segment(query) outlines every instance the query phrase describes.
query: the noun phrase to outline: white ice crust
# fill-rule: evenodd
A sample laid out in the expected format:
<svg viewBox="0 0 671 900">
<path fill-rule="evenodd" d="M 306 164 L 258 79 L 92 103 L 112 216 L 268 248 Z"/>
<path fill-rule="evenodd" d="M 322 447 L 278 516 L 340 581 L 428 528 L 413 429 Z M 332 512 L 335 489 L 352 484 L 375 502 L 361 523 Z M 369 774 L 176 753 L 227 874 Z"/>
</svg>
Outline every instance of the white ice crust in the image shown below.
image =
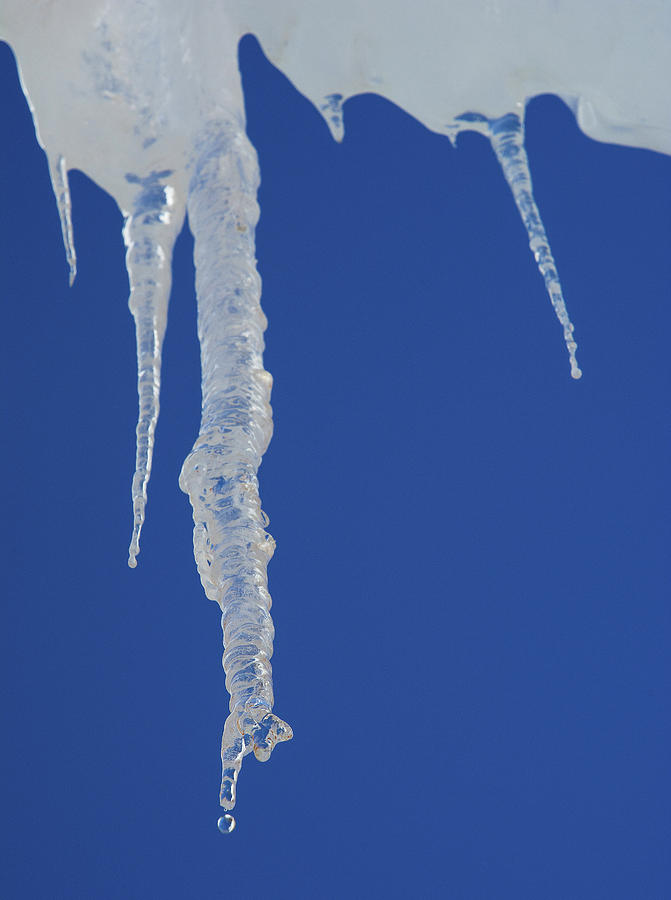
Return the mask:
<svg viewBox="0 0 671 900">
<path fill-rule="evenodd" d="M 185 121 L 169 121 L 175 110 L 196 117 L 207 103 L 241 104 L 236 48 L 241 35 L 254 32 L 270 60 L 330 119 L 326 98 L 371 91 L 387 97 L 436 132 L 449 133 L 457 115 L 474 110 L 492 119 L 521 108 L 534 94 L 557 93 L 571 106 L 583 131 L 595 139 L 671 153 L 671 121 L 667 93 L 671 39 L 671 4 L 663 0 L 431 0 L 363 2 L 356 0 L 192 0 L 188 4 L 175 0 L 40 0 L 5 0 L 0 18 L 0 34 L 16 51 L 23 83 L 35 112 L 40 141 L 50 155 L 63 154 L 69 166 L 83 169 L 123 205 L 124 185 L 114 170 L 130 171 L 136 152 L 131 135 L 142 107 L 167 120 L 163 123 L 177 152 Z M 100 88 L 109 90 L 110 104 L 99 105 Z M 131 36 L 126 26 L 131 21 L 137 24 Z"/>
</svg>

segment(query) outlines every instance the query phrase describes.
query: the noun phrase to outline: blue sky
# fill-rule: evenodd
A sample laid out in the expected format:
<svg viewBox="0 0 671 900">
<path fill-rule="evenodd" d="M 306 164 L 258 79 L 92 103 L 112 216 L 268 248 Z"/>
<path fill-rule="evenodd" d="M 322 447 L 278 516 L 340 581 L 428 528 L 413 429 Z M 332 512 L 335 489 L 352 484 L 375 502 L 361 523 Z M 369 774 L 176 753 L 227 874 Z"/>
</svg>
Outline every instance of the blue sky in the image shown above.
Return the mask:
<svg viewBox="0 0 671 900">
<path fill-rule="evenodd" d="M 0 893 L 10 898 L 212 898 L 220 896 L 526 898 L 662 898 L 669 895 L 669 598 L 671 395 L 668 336 L 671 331 L 671 160 L 658 154 L 595 143 L 582 135 L 557 97 L 536 98 L 528 107 L 527 142 L 537 198 L 558 264 L 578 341 L 583 380 L 572 381 L 561 335 L 506 183 L 484 138 L 464 134 L 457 149 L 378 96 L 357 97 L 345 104 L 346 141 L 336 146 L 320 117 L 246 37 L 241 52 L 250 137 L 259 151 L 262 179 L 257 249 L 268 320 L 266 365 L 274 377 L 275 436 L 260 470 L 262 497 L 278 547 L 269 569 L 274 605 L 276 710 L 296 732 L 265 766 L 246 759 L 239 784 L 236 833 L 226 838 L 217 833 L 220 731 L 226 711 L 218 609 L 202 594 L 192 557 L 190 509 L 176 479 L 197 432 L 200 403 L 191 238 L 185 231 L 177 245 L 155 461 L 139 566 L 127 569 L 136 404 L 134 336 L 127 301 L 120 214 L 111 199 L 79 172 L 70 174 L 80 275 L 71 291 L 48 176 L 8 48 L 0 44 L 3 122 L 0 280 L 5 298 L 1 339 L 2 595 L 4 862 Z"/>
</svg>

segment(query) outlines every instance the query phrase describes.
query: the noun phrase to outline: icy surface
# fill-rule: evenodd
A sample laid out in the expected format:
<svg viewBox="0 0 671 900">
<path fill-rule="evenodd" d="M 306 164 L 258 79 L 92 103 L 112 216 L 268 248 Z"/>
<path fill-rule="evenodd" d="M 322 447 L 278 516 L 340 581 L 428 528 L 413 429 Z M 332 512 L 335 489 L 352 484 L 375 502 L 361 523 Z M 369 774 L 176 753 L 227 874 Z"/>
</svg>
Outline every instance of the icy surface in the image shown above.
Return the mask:
<svg viewBox="0 0 671 900">
<path fill-rule="evenodd" d="M 274 715 L 270 659 L 273 633 L 265 568 L 274 548 L 259 501 L 257 471 L 272 431 L 269 376 L 262 363 L 264 321 L 254 255 L 258 166 L 247 138 L 237 58 L 237 42 L 247 31 L 256 34 L 268 56 L 319 109 L 337 141 L 343 138 L 343 102 L 353 94 L 372 90 L 389 98 L 432 129 L 453 138 L 465 128 L 487 133 L 511 188 L 567 344 L 573 377 L 579 377 L 575 344 L 554 261 L 535 201 L 523 141 L 524 104 L 542 91 L 559 94 L 571 107 L 581 128 L 594 138 L 671 153 L 671 132 L 667 104 L 671 6 L 663 0 L 585 3 L 581 0 L 419 0 L 415 3 L 305 0 L 193 0 L 188 5 L 174 0 L 64 0 L 29 3 L 6 0 L 0 19 L 0 36 L 13 46 L 40 141 L 48 157 L 72 281 L 77 272 L 67 168 L 81 168 L 113 196 L 124 214 L 131 307 L 137 334 L 139 408 L 136 469 L 132 485 L 133 531 L 128 564 L 135 565 L 145 508 L 159 402 L 161 353 L 170 289 L 171 253 L 187 210 L 194 235 L 203 389 L 202 423 L 198 438 L 179 479 L 193 506 L 195 556 L 206 595 L 221 605 L 226 681 L 232 699 L 222 741 L 222 806 L 232 808 L 241 761 L 248 752 L 267 760 L 275 743 L 291 738 L 291 728 Z"/>
</svg>

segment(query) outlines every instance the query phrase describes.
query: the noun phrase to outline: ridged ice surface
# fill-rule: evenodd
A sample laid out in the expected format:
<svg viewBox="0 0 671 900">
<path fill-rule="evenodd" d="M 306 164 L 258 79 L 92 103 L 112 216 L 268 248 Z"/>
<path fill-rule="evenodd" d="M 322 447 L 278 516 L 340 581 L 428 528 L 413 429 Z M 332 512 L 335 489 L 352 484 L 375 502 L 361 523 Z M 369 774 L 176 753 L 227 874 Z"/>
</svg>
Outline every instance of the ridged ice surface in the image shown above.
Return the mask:
<svg viewBox="0 0 671 900">
<path fill-rule="evenodd" d="M 256 194 L 259 179 L 256 155 L 245 134 L 242 121 L 212 121 L 196 141 L 195 156 L 190 169 L 188 213 L 195 244 L 196 283 L 202 375 L 202 416 L 199 436 L 181 471 L 180 485 L 190 496 L 194 519 L 194 551 L 200 577 L 207 596 L 221 605 L 225 649 L 223 661 L 231 704 L 222 739 L 222 768 L 221 805 L 228 809 L 234 807 L 236 784 L 243 758 L 251 751 L 262 762 L 268 759 L 276 742 L 292 738 L 291 728 L 272 713 L 273 698 L 271 658 L 274 632 L 265 570 L 276 545 L 264 528 L 266 520 L 260 506 L 257 471 L 272 434 L 270 399 L 272 379 L 263 366 L 265 318 L 260 306 L 261 286 L 254 255 L 254 231 L 259 215 Z"/>
<path fill-rule="evenodd" d="M 271 378 L 262 365 L 264 319 L 254 255 L 258 166 L 246 135 L 236 47 L 242 34 L 256 33 L 267 55 L 317 107 L 337 141 L 344 134 L 343 105 L 349 96 L 366 91 L 381 93 L 436 131 L 451 137 L 471 127 L 488 135 L 519 210 L 554 309 L 563 328 L 573 377 L 579 377 L 574 336 L 549 243 L 533 194 L 522 129 L 525 102 L 537 93 L 556 92 L 570 105 L 581 128 L 595 138 L 671 153 L 668 100 L 671 36 L 671 4 L 652 0 L 440 0 L 370 0 L 190 0 L 59 0 L 58 4 L 3 0 L 0 36 L 13 46 L 39 140 L 47 153 L 71 279 L 77 271 L 67 167 L 79 167 L 113 196 L 124 214 L 131 310 L 136 325 L 139 407 L 135 474 L 132 481 L 133 527 L 128 564 L 135 565 L 144 517 L 159 404 L 161 353 L 169 297 L 172 249 L 187 207 L 194 236 L 203 397 L 200 433 L 179 477 L 193 507 L 195 556 L 205 593 L 222 607 L 226 684 L 232 699 L 223 732 L 221 805 L 230 810 L 244 755 L 267 759 L 276 743 L 290 739 L 291 728 L 274 715 L 271 664 L 273 634 L 266 568 L 274 548 L 259 501 L 257 471 L 272 432 L 270 401 Z M 236 824 L 229 814 L 218 821 L 227 834 Z"/>
<path fill-rule="evenodd" d="M 162 345 L 166 327 L 171 281 L 171 262 L 173 245 L 183 221 L 183 209 L 175 210 L 175 191 L 170 181 L 173 171 L 168 169 L 161 172 L 153 172 L 144 177 L 129 173 L 125 177 L 135 189 L 131 213 L 127 217 L 123 234 L 127 249 L 126 264 L 130 286 L 129 307 L 135 322 L 137 359 L 139 411 L 136 433 L 136 465 L 132 483 L 133 529 L 129 553 L 128 565 L 135 568 L 147 499 L 147 487 L 151 471 L 155 431 L 159 412 Z"/>
</svg>

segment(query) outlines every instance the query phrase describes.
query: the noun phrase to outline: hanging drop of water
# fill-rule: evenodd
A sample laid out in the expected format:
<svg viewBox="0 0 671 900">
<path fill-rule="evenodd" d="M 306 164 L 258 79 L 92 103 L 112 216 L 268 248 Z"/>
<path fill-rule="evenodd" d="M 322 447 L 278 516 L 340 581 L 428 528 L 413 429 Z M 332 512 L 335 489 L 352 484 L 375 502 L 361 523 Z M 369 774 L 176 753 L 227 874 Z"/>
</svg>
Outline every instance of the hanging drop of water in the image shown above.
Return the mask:
<svg viewBox="0 0 671 900">
<path fill-rule="evenodd" d="M 222 834 L 230 834 L 236 828 L 236 822 L 234 817 L 230 814 L 226 814 L 217 820 L 217 827 Z"/>
</svg>

